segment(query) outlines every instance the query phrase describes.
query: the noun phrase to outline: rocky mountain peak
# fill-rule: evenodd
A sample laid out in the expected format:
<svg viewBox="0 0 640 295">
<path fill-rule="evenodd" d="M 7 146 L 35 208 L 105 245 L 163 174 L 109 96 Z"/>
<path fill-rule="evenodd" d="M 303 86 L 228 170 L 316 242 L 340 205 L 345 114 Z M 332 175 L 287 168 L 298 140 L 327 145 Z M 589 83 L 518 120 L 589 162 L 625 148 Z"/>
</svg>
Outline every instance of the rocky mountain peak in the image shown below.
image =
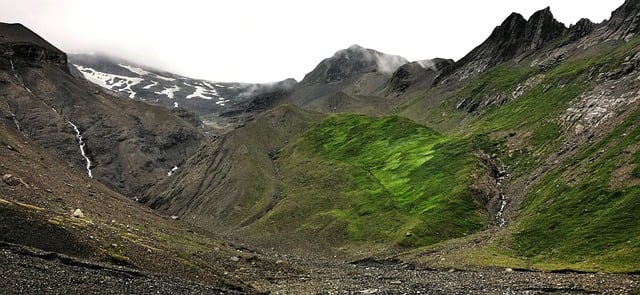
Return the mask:
<svg viewBox="0 0 640 295">
<path fill-rule="evenodd" d="M 409 61 L 399 56 L 386 54 L 370 49 L 365 48 L 358 45 L 352 45 L 346 49 L 341 50 L 335 53 L 332 57 L 325 59 L 311 72 L 305 76 L 302 83 L 336 83 L 359 74 L 374 72 L 379 72 L 390 75 L 399 67 Z"/>
<path fill-rule="evenodd" d="M 12 68 L 19 63 L 47 62 L 57 64 L 67 71 L 67 57 L 65 53 L 55 47 L 35 33 L 21 24 L 16 24 L 0 23 L 0 50 L 2 54 L 0 57 L 0 62 L 4 68 Z"/>
<path fill-rule="evenodd" d="M 536 12 L 527 20 L 521 15 L 515 12 L 510 14 L 500 25 L 495 28 L 486 40 L 457 62 L 451 67 L 444 70 L 444 74 L 439 77 L 437 82 L 443 79 L 448 79 L 449 75 L 455 75 L 454 80 L 463 80 L 476 75 L 481 72 L 498 64 L 512 59 L 541 48 L 548 44 L 550 41 L 558 38 L 564 35 L 567 29 L 563 23 L 557 21 L 554 17 L 549 7 Z"/>
<path fill-rule="evenodd" d="M 608 27 L 614 37 L 627 39 L 636 35 L 640 30 L 640 0 L 626 0 L 619 8 L 612 12 L 611 16 L 608 22 Z"/>
<path fill-rule="evenodd" d="M 577 40 L 589 34 L 594 30 L 595 24 L 588 19 L 587 18 L 583 18 L 570 27 L 568 31 L 569 37 L 569 41 L 572 42 Z"/>
<path fill-rule="evenodd" d="M 509 59 L 525 52 L 537 49 L 545 45 L 550 40 L 558 37 L 562 35 L 566 29 L 564 25 L 556 20 L 551 12 L 549 7 L 534 13 L 527 21 L 520 14 L 514 13 L 507 17 L 500 26 L 496 27 L 487 40 L 471 52 L 468 56 L 469 58 L 480 57 L 485 57 L 493 60 L 490 64 L 494 64 Z"/>
<path fill-rule="evenodd" d="M 527 22 L 527 25 L 525 29 L 525 42 L 528 41 L 529 48 L 525 48 L 524 51 L 533 50 L 540 48 L 548 41 L 556 38 L 562 35 L 566 29 L 564 24 L 556 20 L 551 12 L 550 7 L 548 7 L 534 13 Z"/>
</svg>

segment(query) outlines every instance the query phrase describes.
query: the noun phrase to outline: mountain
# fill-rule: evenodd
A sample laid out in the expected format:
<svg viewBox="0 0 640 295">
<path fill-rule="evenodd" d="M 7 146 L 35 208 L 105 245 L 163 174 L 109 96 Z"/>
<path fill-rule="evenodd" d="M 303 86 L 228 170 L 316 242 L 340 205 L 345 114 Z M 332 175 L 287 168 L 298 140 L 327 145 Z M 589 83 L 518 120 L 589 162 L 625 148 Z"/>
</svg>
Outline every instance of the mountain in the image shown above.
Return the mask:
<svg viewBox="0 0 640 295">
<path fill-rule="evenodd" d="M 331 57 L 324 59 L 311 72 L 307 74 L 301 82 L 293 88 L 291 93 L 277 102 L 291 104 L 317 111 L 328 113 L 337 112 L 360 111 L 366 110 L 372 113 L 384 112 L 389 104 L 381 95 L 385 90 L 385 84 L 390 78 L 395 70 L 409 61 L 399 56 L 386 54 L 370 49 L 364 48 L 358 45 L 353 45 L 348 48 L 338 51 Z"/>
<path fill-rule="evenodd" d="M 170 217 L 164 216 L 132 200 L 139 192 L 163 178 L 205 139 L 198 127 L 191 125 L 194 115 L 107 94 L 88 81 L 72 76 L 65 54 L 21 24 L 0 24 L 0 92 L 3 98 L 0 103 L 0 254 L 3 262 L 0 272 L 13 278 L 0 282 L 5 294 L 31 294 L 78 290 L 93 293 L 144 293 L 150 290 L 169 293 L 246 294 L 261 293 L 260 279 L 278 273 L 293 273 L 297 271 L 286 262 L 280 261 L 238 245 L 232 245 L 218 236 Z M 238 269 L 249 270 L 236 273 Z"/>
<path fill-rule="evenodd" d="M 266 84 L 232 83 L 218 82 L 190 78 L 154 69 L 121 59 L 104 55 L 72 54 L 69 58 L 72 65 L 88 80 L 119 95 L 167 107 L 180 107 L 195 113 L 203 119 L 205 124 L 224 129 L 229 125 L 233 127 L 243 122 L 265 108 L 269 100 L 281 96 L 297 83 L 293 78 L 274 83 Z"/>
<path fill-rule="evenodd" d="M 279 180 L 276 162 L 277 152 L 298 134 L 307 129 L 322 118 L 321 114 L 305 111 L 291 105 L 284 105 L 259 115 L 243 127 L 223 135 L 202 147 L 183 165 L 189 169 L 180 169 L 166 180 L 148 191 L 141 200 L 152 208 L 171 215 L 176 215 L 206 228 L 215 228 L 219 230 L 232 229 L 251 223 L 269 211 L 278 198 Z"/>
<path fill-rule="evenodd" d="M 205 231 L 157 213 L 112 190 L 95 179 L 88 178 L 84 170 L 70 168 L 67 162 L 44 148 L 35 140 L 16 130 L 12 119 L 3 116 L 0 120 L 0 232 L 0 255 L 3 261 L 0 273 L 12 275 L 12 280 L 3 280 L 0 284 L 7 294 L 32 293 L 82 289 L 91 293 L 115 293 L 146 292 L 153 290 L 215 294 L 239 294 L 256 293 L 256 289 L 247 285 L 253 278 L 264 277 L 275 264 L 271 258 L 234 247 Z M 227 272 L 237 267 L 251 268 L 252 272 L 245 272 L 238 277 Z M 281 262 L 278 267 L 286 272 L 290 267 Z M 241 257 L 237 262 L 229 260 L 230 257 Z"/>
<path fill-rule="evenodd" d="M 496 65 L 527 53 L 539 49 L 548 44 L 549 41 L 559 37 L 565 33 L 566 27 L 555 19 L 552 14 L 549 7 L 534 13 L 527 21 L 521 14 L 513 13 L 503 21 L 503 23 L 494 29 L 490 36 L 482 43 L 453 65 L 457 70 L 457 79 L 465 79 Z"/>
<path fill-rule="evenodd" d="M 5 160 L 0 166 L 0 253 L 7 262 L 0 269 L 22 280 L 36 272 L 43 281 L 49 276 L 28 257 L 42 257 L 59 260 L 52 267 L 85 265 L 85 269 L 104 270 L 101 277 L 137 277 L 142 285 L 157 277 L 161 286 L 177 286 L 145 271 L 159 272 L 189 280 L 184 285 L 195 293 L 210 285 L 213 292 L 312 293 L 328 292 L 365 293 L 421 292 L 468 293 L 530 292 L 635 293 L 640 259 L 640 146 L 640 39 L 637 22 L 640 14 L 638 0 L 628 0 L 599 25 L 584 18 L 568 28 L 556 20 L 548 7 L 527 18 L 511 13 L 478 47 L 458 61 L 437 58 L 412 62 L 358 46 L 349 47 L 320 62 L 299 84 L 276 91 L 257 94 L 240 109 L 213 112 L 211 118 L 237 118 L 234 127 L 210 136 L 197 115 L 179 107 L 153 105 L 125 96 L 92 85 L 67 64 L 65 54 L 21 25 L 4 25 L 1 33 L 0 82 L 0 156 Z M 104 66 L 133 82 L 130 64 Z M 171 78 L 167 74 L 145 68 L 139 79 Z M 49 252 L 40 255 L 32 246 Z"/>
<path fill-rule="evenodd" d="M 640 30 L 640 25 L 637 16 L 640 10 L 640 4 L 636 1 L 625 1 L 625 3 L 611 14 L 611 17 L 606 24 L 608 33 L 612 38 L 628 40 L 634 37 Z"/>
<path fill-rule="evenodd" d="M 402 65 L 394 72 L 388 83 L 389 83 L 390 92 L 395 94 L 410 93 L 415 89 L 420 90 L 430 88 L 434 82 L 436 78 L 438 78 L 442 70 L 452 65 L 454 61 L 450 59 L 435 58 L 437 59 L 416 61 Z"/>
<path fill-rule="evenodd" d="M 0 113 L 11 120 L 12 127 L 68 162 L 70 166 L 86 173 L 116 190 L 133 198 L 165 176 L 167 172 L 180 163 L 193 152 L 204 138 L 193 114 L 151 105 L 131 100 L 124 100 L 103 92 L 83 79 L 79 79 L 71 75 L 65 54 L 20 24 L 2 24 L 2 39 L 0 45 L 4 53 L 0 61 L 0 78 L 3 86 L 0 91 L 4 98 L 0 105 Z"/>
<path fill-rule="evenodd" d="M 386 55 L 354 45 L 321 62 L 280 102 L 323 113 L 310 121 L 291 121 L 303 112 L 291 106 L 279 106 L 262 114 L 254 123 L 229 133 L 217 143 L 201 149 L 188 163 L 207 170 L 183 170 L 145 195 L 145 203 L 168 214 L 179 214 L 208 229 L 220 226 L 258 245 L 287 249 L 312 249 L 320 253 L 337 249 L 342 253 L 416 247 L 432 245 L 446 257 L 445 263 L 431 259 L 417 250 L 391 258 L 451 268 L 450 262 L 468 267 L 476 264 L 541 269 L 574 269 L 594 271 L 637 271 L 639 225 L 630 216 L 638 208 L 637 139 L 639 37 L 635 37 L 636 2 L 628 1 L 606 21 L 597 25 L 585 19 L 568 28 L 556 20 L 548 7 L 537 12 L 527 20 L 514 12 L 481 44 L 459 61 L 440 59 L 409 63 L 395 57 L 390 71 L 382 71 L 378 59 Z M 258 138 L 264 133 L 275 140 L 229 145 L 233 138 Z M 285 137 L 269 135 L 275 126 L 298 126 Z M 274 142 L 267 151 L 255 147 Z"/>
</svg>

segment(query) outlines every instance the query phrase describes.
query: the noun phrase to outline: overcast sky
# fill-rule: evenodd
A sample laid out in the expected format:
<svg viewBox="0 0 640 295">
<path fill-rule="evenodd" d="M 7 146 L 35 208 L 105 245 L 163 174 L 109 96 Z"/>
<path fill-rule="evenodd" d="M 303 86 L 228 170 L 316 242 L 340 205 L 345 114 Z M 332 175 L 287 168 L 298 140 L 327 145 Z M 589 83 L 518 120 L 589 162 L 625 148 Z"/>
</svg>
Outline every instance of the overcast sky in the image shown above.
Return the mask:
<svg viewBox="0 0 640 295">
<path fill-rule="evenodd" d="M 611 12 L 622 4 L 625 0 L 529 0 L 525 1 L 503 0 L 452 0 L 422 1 L 395 0 L 391 1 L 357 0 L 290 1 L 284 0 L 267 1 L 251 0 L 179 0 L 0 0 L 0 22 L 22 23 L 61 49 L 69 53 L 102 52 L 190 77 L 219 81 L 260 82 L 276 81 L 291 77 L 300 80 L 322 60 L 338 50 L 357 44 L 386 53 L 400 55 L 410 60 L 418 60 L 440 57 L 458 60 L 488 37 L 492 30 L 512 12 L 518 12 L 528 19 L 535 11 L 549 6 L 557 19 L 569 26 L 583 17 L 599 22 L 609 18 Z"/>
</svg>

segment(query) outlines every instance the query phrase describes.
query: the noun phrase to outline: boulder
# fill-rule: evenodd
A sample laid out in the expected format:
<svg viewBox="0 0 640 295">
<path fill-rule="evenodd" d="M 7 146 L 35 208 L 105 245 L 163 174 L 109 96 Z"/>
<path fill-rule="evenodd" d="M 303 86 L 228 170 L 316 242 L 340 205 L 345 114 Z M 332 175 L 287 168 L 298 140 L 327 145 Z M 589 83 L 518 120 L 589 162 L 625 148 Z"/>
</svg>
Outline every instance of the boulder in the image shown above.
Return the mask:
<svg viewBox="0 0 640 295">
<path fill-rule="evenodd" d="M 77 209 L 73 212 L 72 216 L 76 218 L 84 218 L 85 216 L 81 209 Z"/>
<path fill-rule="evenodd" d="M 10 186 L 16 186 L 22 184 L 28 187 L 26 183 L 19 177 L 15 176 L 11 174 L 4 174 L 2 177 L 2 181 L 6 184 Z"/>
</svg>

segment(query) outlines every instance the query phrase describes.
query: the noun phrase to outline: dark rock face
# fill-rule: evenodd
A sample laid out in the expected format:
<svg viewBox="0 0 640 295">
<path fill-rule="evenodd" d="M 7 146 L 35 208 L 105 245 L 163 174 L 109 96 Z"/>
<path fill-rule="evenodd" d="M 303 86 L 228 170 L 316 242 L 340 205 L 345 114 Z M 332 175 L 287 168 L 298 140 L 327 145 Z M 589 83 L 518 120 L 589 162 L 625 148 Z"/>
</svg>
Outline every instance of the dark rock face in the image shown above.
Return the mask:
<svg viewBox="0 0 640 295">
<path fill-rule="evenodd" d="M 436 59 L 413 62 L 405 64 L 398 68 L 393 74 L 389 82 L 392 92 L 399 93 L 403 93 L 408 91 L 411 87 L 430 88 L 442 69 L 452 65 L 454 61 L 450 59 L 446 59 L 436 58 Z"/>
<path fill-rule="evenodd" d="M 353 45 L 348 48 L 337 52 L 333 56 L 322 61 L 313 71 L 306 75 L 301 83 L 309 84 L 326 83 L 336 83 L 360 74 L 379 71 L 390 74 L 400 66 L 408 62 L 407 60 L 402 57 L 384 54 L 374 50 L 364 48 L 357 45 Z"/>
<path fill-rule="evenodd" d="M 546 45 L 548 41 L 555 39 L 563 35 L 566 29 L 567 29 L 564 24 L 557 21 L 551 12 L 549 7 L 548 7 L 533 14 L 527 22 L 527 25 L 525 29 L 524 42 L 529 46 L 521 50 L 524 52 L 538 49 Z"/>
<path fill-rule="evenodd" d="M 13 123 L 13 128 L 33 140 L 77 169 L 86 173 L 91 169 L 93 177 L 122 193 L 133 198 L 164 177 L 169 169 L 179 164 L 196 149 L 203 137 L 195 126 L 193 117 L 187 114 L 175 114 L 161 106 L 153 106 L 134 100 L 118 98 L 103 92 L 85 80 L 72 76 L 67 68 L 66 55 L 21 25 L 0 24 L 0 48 L 6 49 L 0 57 L 0 96 L 4 97 L 0 102 L 0 116 Z M 85 157 L 81 152 L 75 128 L 83 137 Z M 87 170 L 87 158 L 91 163 Z M 184 121 L 180 116 L 189 119 Z"/>
<path fill-rule="evenodd" d="M 480 45 L 475 48 L 460 60 L 450 67 L 443 69 L 443 74 L 436 79 L 436 83 L 446 80 L 462 81 L 475 76 L 483 71 L 500 63 L 520 57 L 525 54 L 539 49 L 548 44 L 551 40 L 555 40 L 565 35 L 568 29 L 554 18 L 549 7 L 536 12 L 527 21 L 521 14 L 513 13 L 503 21 L 503 23 L 494 29 L 490 36 Z"/>
<path fill-rule="evenodd" d="M 569 28 L 568 32 L 569 38 L 569 42 L 573 42 L 589 34 L 594 30 L 595 24 L 592 23 L 589 19 L 583 18 L 582 18 L 574 25 Z"/>
<path fill-rule="evenodd" d="M 488 59 L 489 66 L 508 60 L 516 56 L 526 52 L 535 50 L 544 46 L 547 42 L 560 36 L 565 32 L 566 28 L 563 23 L 556 21 L 548 7 L 533 14 L 527 22 L 520 14 L 512 13 L 500 26 L 496 27 L 487 40 L 477 47 L 459 62 L 463 63 L 480 58 Z"/>
<path fill-rule="evenodd" d="M 66 54 L 55 47 L 21 24 L 12 24 L 0 23 L 0 51 L 5 59 L 27 62 L 43 62 L 57 64 L 66 70 L 67 58 Z"/>
<path fill-rule="evenodd" d="M 626 0 L 624 4 L 613 12 L 607 24 L 608 28 L 612 35 L 617 38 L 627 39 L 636 35 L 640 30 L 640 1 L 636 0 Z"/>
</svg>

